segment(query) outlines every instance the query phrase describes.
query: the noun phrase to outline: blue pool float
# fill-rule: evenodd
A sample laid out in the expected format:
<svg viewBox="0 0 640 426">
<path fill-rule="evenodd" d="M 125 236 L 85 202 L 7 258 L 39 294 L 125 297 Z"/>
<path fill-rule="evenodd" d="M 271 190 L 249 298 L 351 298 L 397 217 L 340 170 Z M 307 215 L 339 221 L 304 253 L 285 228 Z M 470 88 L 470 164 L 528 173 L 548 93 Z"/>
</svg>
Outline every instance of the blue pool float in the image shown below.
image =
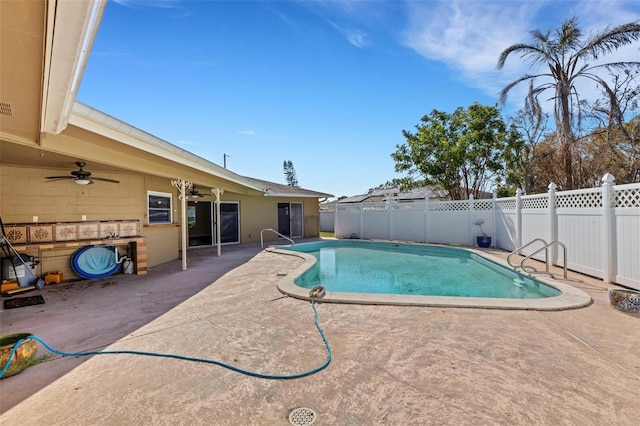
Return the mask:
<svg viewBox="0 0 640 426">
<path fill-rule="evenodd" d="M 112 275 L 120 269 L 121 259 L 117 252 L 117 249 L 113 246 L 89 245 L 78 250 L 71 256 L 71 265 L 74 272 L 81 277 L 87 279 L 93 279 L 107 277 Z"/>
</svg>

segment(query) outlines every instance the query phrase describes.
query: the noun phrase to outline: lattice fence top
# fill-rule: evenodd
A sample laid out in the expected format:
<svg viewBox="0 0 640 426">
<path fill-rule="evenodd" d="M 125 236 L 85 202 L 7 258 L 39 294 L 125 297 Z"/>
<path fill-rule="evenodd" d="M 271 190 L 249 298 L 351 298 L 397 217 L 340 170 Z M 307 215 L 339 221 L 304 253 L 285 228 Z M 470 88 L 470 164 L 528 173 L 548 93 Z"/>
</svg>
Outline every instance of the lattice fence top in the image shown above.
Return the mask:
<svg viewBox="0 0 640 426">
<path fill-rule="evenodd" d="M 348 213 L 360 213 L 360 209 L 361 209 L 360 205 L 340 205 L 336 206 L 336 211 L 338 211 Z"/>
<path fill-rule="evenodd" d="M 535 195 L 523 197 L 521 201 L 522 205 L 522 209 L 547 209 L 549 206 L 549 198 L 546 194 L 544 195 Z"/>
<path fill-rule="evenodd" d="M 428 205 L 429 211 L 464 211 L 469 210 L 469 201 L 442 201 L 440 202 L 430 202 Z"/>
<path fill-rule="evenodd" d="M 508 198 L 504 199 L 498 199 L 497 202 L 497 206 L 499 209 L 506 210 L 515 210 L 516 208 L 516 199 L 514 198 Z"/>
<path fill-rule="evenodd" d="M 479 200 L 474 200 L 473 205 L 474 210 L 493 210 L 493 199 L 483 199 Z"/>
<path fill-rule="evenodd" d="M 418 203 L 396 203 L 392 205 L 394 211 L 401 212 L 422 212 L 426 211 L 426 205 L 422 201 Z"/>
<path fill-rule="evenodd" d="M 512 196 L 507 198 L 494 199 L 439 201 L 400 203 L 394 202 L 390 203 L 384 202 L 349 204 L 338 204 L 336 207 L 338 211 L 349 213 L 374 213 L 389 212 L 390 208 L 393 212 L 426 212 L 467 211 L 471 208 L 475 211 L 491 211 L 494 207 L 494 203 L 499 210 L 515 210 L 517 206 L 517 198 Z M 557 192 L 555 196 L 557 208 L 603 208 L 602 193 L 602 188 L 590 188 L 587 189 Z M 623 208 L 640 208 L 640 186 L 636 184 L 614 186 L 612 197 L 612 207 Z M 521 208 L 534 210 L 549 209 L 549 194 L 536 194 L 521 197 Z"/>
<path fill-rule="evenodd" d="M 595 190 L 585 191 L 573 191 L 566 193 L 558 193 L 556 196 L 556 206 L 559 208 L 602 208 L 602 196 L 600 188 Z"/>
<path fill-rule="evenodd" d="M 388 209 L 388 204 L 384 202 L 380 203 L 363 203 L 362 208 L 363 212 L 386 212 Z"/>
<path fill-rule="evenodd" d="M 640 188 L 632 188 L 626 189 L 622 189 L 616 190 L 615 195 L 615 207 L 625 208 L 640 207 Z"/>
</svg>

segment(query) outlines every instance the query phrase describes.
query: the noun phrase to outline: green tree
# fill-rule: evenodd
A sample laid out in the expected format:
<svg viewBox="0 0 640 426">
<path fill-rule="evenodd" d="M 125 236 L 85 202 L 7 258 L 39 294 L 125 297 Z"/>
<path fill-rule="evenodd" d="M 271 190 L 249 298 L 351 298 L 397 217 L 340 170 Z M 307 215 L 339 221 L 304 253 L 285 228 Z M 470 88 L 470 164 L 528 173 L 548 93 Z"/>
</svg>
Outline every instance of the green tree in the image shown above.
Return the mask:
<svg viewBox="0 0 640 426">
<path fill-rule="evenodd" d="M 459 107 L 451 114 L 434 109 L 429 115 L 423 116 L 414 133 L 402 130 L 407 143 L 396 146 L 396 150 L 391 156 L 395 162 L 395 172 L 406 172 L 411 180 L 419 180 L 421 184 L 437 184 L 447 191 L 452 199 L 468 199 L 470 194 L 479 199 L 482 191 L 489 191 L 495 179 L 504 174 L 506 167 L 503 152 L 520 141 L 519 134 L 513 129 L 508 129 L 501 116 L 498 106 L 486 106 L 475 103 L 466 109 Z"/>
<path fill-rule="evenodd" d="M 297 187 L 299 186 L 295 170 L 292 161 L 288 160 L 283 162 L 283 169 L 287 183 L 290 186 Z"/>
<path fill-rule="evenodd" d="M 579 118 L 578 110 L 580 99 L 576 86 L 578 79 L 588 79 L 598 83 L 607 93 L 613 93 L 607 82 L 597 74 L 599 69 L 613 70 L 640 67 L 640 62 L 632 61 L 598 64 L 592 65 L 589 61 L 596 61 L 604 55 L 640 39 L 640 23 L 630 23 L 606 29 L 584 39 L 575 17 L 565 21 L 552 35 L 550 31 L 544 34 L 538 30 L 531 31 L 533 42 L 529 44 L 520 43 L 510 46 L 501 53 L 496 67 L 501 70 L 510 54 L 518 54 L 533 65 L 546 65 L 550 72 L 531 75 L 527 74 L 507 85 L 501 92 L 501 102 L 505 103 L 508 92 L 518 84 L 529 81 L 529 88 L 524 107 L 541 116 L 542 112 L 539 96 L 549 90 L 554 91 L 550 97 L 554 102 L 554 115 L 558 142 L 561 147 L 564 166 L 565 182 L 557 182 L 564 189 L 574 189 L 573 151 L 576 140 L 572 130 L 572 123 Z M 615 96 L 611 96 L 611 109 L 616 112 Z M 537 80 L 543 80 L 539 85 Z"/>
</svg>

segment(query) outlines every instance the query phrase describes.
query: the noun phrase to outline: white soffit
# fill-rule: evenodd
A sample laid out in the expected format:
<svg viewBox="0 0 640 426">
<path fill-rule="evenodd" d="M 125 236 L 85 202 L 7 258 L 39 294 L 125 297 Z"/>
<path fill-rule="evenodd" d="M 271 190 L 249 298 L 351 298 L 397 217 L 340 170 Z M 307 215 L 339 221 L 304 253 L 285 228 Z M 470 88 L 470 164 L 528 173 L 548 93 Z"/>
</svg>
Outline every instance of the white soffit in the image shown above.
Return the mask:
<svg viewBox="0 0 640 426">
<path fill-rule="evenodd" d="M 89 55 L 107 0 L 76 0 L 72 1 L 54 0 L 49 3 L 47 14 L 47 41 L 45 45 L 43 99 L 41 131 L 46 133 L 57 134 L 61 132 L 66 128 Z"/>
</svg>

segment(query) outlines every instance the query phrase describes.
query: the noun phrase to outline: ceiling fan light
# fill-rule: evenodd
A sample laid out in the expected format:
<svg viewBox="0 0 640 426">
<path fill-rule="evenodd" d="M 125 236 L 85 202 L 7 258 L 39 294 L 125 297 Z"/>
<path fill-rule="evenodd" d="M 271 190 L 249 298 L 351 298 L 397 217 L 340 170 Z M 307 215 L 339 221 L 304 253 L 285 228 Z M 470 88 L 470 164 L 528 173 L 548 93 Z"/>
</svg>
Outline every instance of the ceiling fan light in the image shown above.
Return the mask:
<svg viewBox="0 0 640 426">
<path fill-rule="evenodd" d="M 86 185 L 91 183 L 92 182 L 88 179 L 74 179 L 75 183 L 79 185 Z"/>
</svg>

